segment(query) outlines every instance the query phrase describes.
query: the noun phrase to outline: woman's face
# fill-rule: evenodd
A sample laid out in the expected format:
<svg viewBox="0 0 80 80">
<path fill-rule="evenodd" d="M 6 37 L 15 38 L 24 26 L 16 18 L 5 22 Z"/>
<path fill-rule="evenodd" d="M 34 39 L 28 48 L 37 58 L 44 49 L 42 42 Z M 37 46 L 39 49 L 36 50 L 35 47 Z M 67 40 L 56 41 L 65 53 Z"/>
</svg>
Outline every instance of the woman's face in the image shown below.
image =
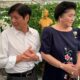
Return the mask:
<svg viewBox="0 0 80 80">
<path fill-rule="evenodd" d="M 60 24 L 61 22 L 64 26 L 68 27 L 71 27 L 75 19 L 75 10 L 73 9 L 70 9 L 66 10 L 66 12 L 61 16 L 59 18 Z"/>
</svg>

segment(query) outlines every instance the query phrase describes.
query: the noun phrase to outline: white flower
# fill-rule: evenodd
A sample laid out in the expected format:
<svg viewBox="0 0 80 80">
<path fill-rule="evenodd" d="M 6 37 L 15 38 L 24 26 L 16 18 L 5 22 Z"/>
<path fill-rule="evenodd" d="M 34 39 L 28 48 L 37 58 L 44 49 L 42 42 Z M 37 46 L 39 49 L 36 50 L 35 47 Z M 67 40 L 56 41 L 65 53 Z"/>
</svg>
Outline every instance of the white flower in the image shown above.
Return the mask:
<svg viewBox="0 0 80 80">
<path fill-rule="evenodd" d="M 1 28 L 3 24 L 3 20 L 0 20 L 0 26 Z"/>
<path fill-rule="evenodd" d="M 6 10 L 2 11 L 0 13 L 3 14 L 7 12 Z"/>
<path fill-rule="evenodd" d="M 6 22 L 4 20 L 0 20 L 0 29 L 1 27 L 3 31 L 4 30 L 8 28 L 9 28 L 10 25 Z"/>
<path fill-rule="evenodd" d="M 4 19 L 9 19 L 9 17 L 5 16 L 1 17 Z"/>
<path fill-rule="evenodd" d="M 73 31 L 73 34 L 76 39 L 77 37 L 77 31 Z"/>
</svg>

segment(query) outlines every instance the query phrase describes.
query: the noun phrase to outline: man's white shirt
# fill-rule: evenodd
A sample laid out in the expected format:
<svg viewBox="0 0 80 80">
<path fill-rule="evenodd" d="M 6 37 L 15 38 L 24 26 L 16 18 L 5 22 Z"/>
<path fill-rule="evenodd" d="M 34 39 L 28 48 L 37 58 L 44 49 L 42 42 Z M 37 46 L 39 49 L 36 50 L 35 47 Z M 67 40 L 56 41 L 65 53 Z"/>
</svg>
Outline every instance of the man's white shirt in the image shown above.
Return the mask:
<svg viewBox="0 0 80 80">
<path fill-rule="evenodd" d="M 40 44 L 40 40 L 39 35 L 37 31 L 37 30 L 34 29 L 29 27 L 29 31 L 25 34 L 22 32 L 17 30 L 13 27 L 10 28 L 5 30 L 4 30 L 1 35 L 1 42 L 0 49 L 1 47 L 0 56 L 0 67 L 3 68 L 3 67 L 5 68 L 7 73 L 19 73 L 27 71 L 32 69 L 35 65 L 35 61 L 31 61 L 27 62 L 27 61 L 20 62 L 16 64 L 16 56 L 21 54 L 26 51 L 29 47 L 31 47 L 39 57 L 40 61 L 42 61 L 42 60 L 41 56 L 39 52 Z"/>
</svg>

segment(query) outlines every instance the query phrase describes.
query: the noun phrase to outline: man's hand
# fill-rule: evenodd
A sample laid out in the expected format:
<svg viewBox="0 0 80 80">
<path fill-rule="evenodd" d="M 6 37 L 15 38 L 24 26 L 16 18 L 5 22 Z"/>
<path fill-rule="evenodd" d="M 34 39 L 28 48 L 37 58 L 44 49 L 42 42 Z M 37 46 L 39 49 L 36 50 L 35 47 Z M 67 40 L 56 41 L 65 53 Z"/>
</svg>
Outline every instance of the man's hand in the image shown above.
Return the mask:
<svg viewBox="0 0 80 80">
<path fill-rule="evenodd" d="M 36 54 L 31 48 L 30 46 L 23 54 L 17 56 L 16 64 L 17 63 L 23 61 L 35 61 L 39 60 L 39 58 Z"/>
<path fill-rule="evenodd" d="M 29 57 L 31 61 L 35 61 L 39 60 L 39 58 L 33 50 L 29 49 L 23 54 L 28 57 Z"/>
</svg>

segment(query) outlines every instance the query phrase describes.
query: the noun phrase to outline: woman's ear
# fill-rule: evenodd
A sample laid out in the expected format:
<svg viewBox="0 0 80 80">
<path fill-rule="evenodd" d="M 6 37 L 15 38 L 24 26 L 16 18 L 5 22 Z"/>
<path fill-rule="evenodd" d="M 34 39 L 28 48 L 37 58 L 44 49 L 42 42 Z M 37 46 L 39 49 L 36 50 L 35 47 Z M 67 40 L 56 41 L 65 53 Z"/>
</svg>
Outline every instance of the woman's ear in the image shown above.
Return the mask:
<svg viewBox="0 0 80 80">
<path fill-rule="evenodd" d="M 62 17 L 60 16 L 59 15 L 58 21 L 62 21 Z"/>
<path fill-rule="evenodd" d="M 63 18 L 63 15 L 61 15 L 60 17 L 59 15 L 58 21 L 62 22 Z"/>
</svg>

